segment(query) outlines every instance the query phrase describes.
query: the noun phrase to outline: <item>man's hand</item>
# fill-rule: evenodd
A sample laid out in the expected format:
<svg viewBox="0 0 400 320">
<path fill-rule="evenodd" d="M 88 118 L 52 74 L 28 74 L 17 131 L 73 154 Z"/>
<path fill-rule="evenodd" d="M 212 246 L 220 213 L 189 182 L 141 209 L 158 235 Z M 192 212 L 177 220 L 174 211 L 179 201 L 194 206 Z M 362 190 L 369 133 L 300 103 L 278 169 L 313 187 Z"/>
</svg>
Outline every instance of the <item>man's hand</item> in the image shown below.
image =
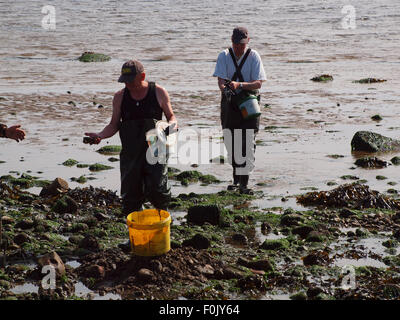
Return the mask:
<svg viewBox="0 0 400 320">
<path fill-rule="evenodd" d="M 232 81 L 231 81 L 228 86 L 233 90 L 235 90 L 239 88 L 240 84 L 240 82 Z"/>
<path fill-rule="evenodd" d="M 85 133 L 85 135 L 91 138 L 91 141 L 87 143 L 94 144 L 99 144 L 101 141 L 102 140 L 100 136 L 96 133 Z"/>
<path fill-rule="evenodd" d="M 26 134 L 24 130 L 20 129 L 21 125 L 14 125 L 16 126 L 12 126 L 6 129 L 5 134 L 7 138 L 13 139 L 17 141 L 17 142 L 21 141 L 25 138 L 25 134 Z"/>
</svg>

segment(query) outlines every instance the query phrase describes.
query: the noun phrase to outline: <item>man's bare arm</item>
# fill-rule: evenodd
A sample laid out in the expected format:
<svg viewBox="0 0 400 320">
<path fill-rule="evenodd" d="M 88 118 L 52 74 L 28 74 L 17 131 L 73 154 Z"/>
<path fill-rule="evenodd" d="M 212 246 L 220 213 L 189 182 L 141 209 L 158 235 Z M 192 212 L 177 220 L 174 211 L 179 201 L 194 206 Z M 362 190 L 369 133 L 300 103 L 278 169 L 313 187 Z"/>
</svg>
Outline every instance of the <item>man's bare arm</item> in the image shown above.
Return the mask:
<svg viewBox="0 0 400 320">
<path fill-rule="evenodd" d="M 121 107 L 123 95 L 123 90 L 121 90 L 114 95 L 113 102 L 113 113 L 110 122 L 101 132 L 97 133 L 85 133 L 85 135 L 89 136 L 96 139 L 96 143 L 99 143 L 101 139 L 105 139 L 110 137 L 114 135 L 119 130 L 121 115 Z"/>
<path fill-rule="evenodd" d="M 170 123 L 174 122 L 177 123 L 177 121 L 173 112 L 169 96 L 167 91 L 163 88 L 157 85 L 156 88 L 156 94 L 157 100 L 164 113 L 166 117 L 168 122 Z"/>
</svg>

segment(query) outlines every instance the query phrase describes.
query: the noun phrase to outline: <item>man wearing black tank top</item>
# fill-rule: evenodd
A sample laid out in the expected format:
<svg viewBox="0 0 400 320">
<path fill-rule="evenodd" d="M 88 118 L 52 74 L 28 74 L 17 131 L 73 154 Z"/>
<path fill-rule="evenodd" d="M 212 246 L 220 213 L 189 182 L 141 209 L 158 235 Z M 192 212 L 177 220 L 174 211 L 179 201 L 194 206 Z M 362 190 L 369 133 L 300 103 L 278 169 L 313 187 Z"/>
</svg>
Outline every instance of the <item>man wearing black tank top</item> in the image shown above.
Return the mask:
<svg viewBox="0 0 400 320">
<path fill-rule="evenodd" d="M 113 113 L 109 124 L 100 133 L 84 133 L 93 139 L 94 143 L 98 143 L 103 139 L 109 138 L 119 131 L 122 148 L 120 156 L 121 188 L 121 194 L 124 214 L 144 209 L 142 206 L 148 199 L 156 209 L 167 209 L 171 196 L 170 187 L 168 182 L 167 165 L 161 163 L 149 164 L 146 159 L 146 152 L 148 148 L 146 140 L 146 132 L 154 128 L 157 121 L 161 120 L 163 112 L 169 123 L 177 123 L 173 112 L 168 93 L 165 89 L 153 82 L 146 81 L 144 67 L 139 61 L 129 60 L 122 66 L 121 75 L 117 81 L 125 83 L 125 88 L 115 94 L 113 100 Z"/>
<path fill-rule="evenodd" d="M 238 189 L 242 193 L 249 194 L 254 193 L 248 187 L 249 177 L 255 165 L 255 135 L 258 131 L 260 118 L 255 118 L 244 120 L 238 106 L 238 101 L 242 95 L 253 94 L 260 102 L 260 95 L 259 90 L 266 79 L 266 76 L 260 56 L 256 50 L 248 48 L 249 39 L 248 30 L 244 27 L 235 27 L 231 37 L 232 47 L 223 51 L 219 54 L 213 76 L 218 78 L 218 85 L 222 95 L 221 102 L 221 123 L 224 133 L 224 143 L 228 153 L 229 160 L 233 168 L 233 184 L 228 186 L 228 190 L 234 190 Z M 242 157 L 234 155 L 239 154 L 241 148 Z M 227 96 L 226 86 L 230 89 Z M 237 159 L 244 158 L 244 162 Z"/>
</svg>

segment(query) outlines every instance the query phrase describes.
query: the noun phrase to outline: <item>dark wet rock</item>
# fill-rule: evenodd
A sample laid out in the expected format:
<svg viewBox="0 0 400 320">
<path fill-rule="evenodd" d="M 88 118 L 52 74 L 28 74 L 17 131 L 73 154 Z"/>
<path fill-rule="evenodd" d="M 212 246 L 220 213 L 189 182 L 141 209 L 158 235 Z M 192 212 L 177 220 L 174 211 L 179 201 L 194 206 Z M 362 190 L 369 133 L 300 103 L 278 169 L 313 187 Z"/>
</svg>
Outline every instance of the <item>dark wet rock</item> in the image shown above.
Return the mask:
<svg viewBox="0 0 400 320">
<path fill-rule="evenodd" d="M 38 258 L 38 263 L 40 267 L 40 269 L 44 267 L 45 266 L 50 265 L 55 268 L 56 274 L 60 276 L 65 275 L 65 266 L 62 260 L 59 256 L 55 251 L 53 251 Z"/>
<path fill-rule="evenodd" d="M 79 163 L 78 162 L 78 161 L 74 159 L 69 159 L 65 161 L 62 164 L 62 165 L 70 167 L 74 166 Z"/>
<path fill-rule="evenodd" d="M 237 286 L 243 291 L 256 289 L 261 291 L 265 291 L 266 284 L 265 283 L 263 276 L 259 275 L 250 275 L 240 279 L 237 282 Z"/>
<path fill-rule="evenodd" d="M 306 239 L 307 242 L 324 242 L 326 238 L 326 235 L 324 233 L 317 231 L 311 231 L 308 235 Z"/>
<path fill-rule="evenodd" d="M 69 188 L 68 184 L 64 179 L 60 178 L 57 178 L 48 186 L 43 187 L 40 193 L 40 196 L 43 197 L 53 196 L 58 195 L 58 194 L 67 192 Z"/>
<path fill-rule="evenodd" d="M 244 234 L 238 233 L 236 233 L 232 235 L 232 240 L 240 244 L 244 244 L 243 245 L 247 244 L 248 240 L 246 236 Z"/>
<path fill-rule="evenodd" d="M 289 213 L 291 214 L 286 214 L 282 215 L 280 223 L 284 226 L 296 226 L 301 222 L 303 221 L 303 217 L 301 215 L 293 213 L 294 214 Z"/>
<path fill-rule="evenodd" d="M 382 245 L 386 247 L 387 248 L 394 248 L 398 247 L 399 243 L 397 240 L 387 239 L 389 240 L 387 240 L 383 242 L 382 241 Z"/>
<path fill-rule="evenodd" d="M 111 60 L 111 57 L 107 56 L 108 55 L 93 52 L 89 51 L 83 53 L 82 54 L 78 59 L 79 61 L 84 62 L 103 62 Z"/>
<path fill-rule="evenodd" d="M 97 163 L 95 164 L 93 164 L 89 166 L 89 170 L 92 171 L 96 172 L 99 171 L 114 169 L 112 168 L 114 167 L 110 166 Z"/>
<path fill-rule="evenodd" d="M 198 271 L 202 274 L 208 277 L 214 275 L 215 271 L 213 267 L 207 264 L 203 266 L 197 266 L 196 269 Z"/>
<path fill-rule="evenodd" d="M 318 82 L 324 82 L 333 81 L 333 77 L 332 76 L 327 74 L 322 74 L 324 75 L 320 75 L 312 78 L 311 81 Z"/>
<path fill-rule="evenodd" d="M 396 229 L 398 230 L 393 230 L 393 237 L 398 240 L 400 240 L 400 229 Z"/>
<path fill-rule="evenodd" d="M 80 235 L 73 235 L 68 238 L 69 242 L 70 242 L 77 245 L 82 241 L 84 237 Z"/>
<path fill-rule="evenodd" d="M 326 265 L 329 261 L 329 256 L 328 252 L 324 251 L 313 251 L 308 255 L 302 258 L 304 266 L 321 265 Z"/>
<path fill-rule="evenodd" d="M 290 298 L 292 300 L 307 300 L 307 296 L 306 293 L 302 292 L 298 292 L 298 293 L 291 295 Z"/>
<path fill-rule="evenodd" d="M 15 223 L 15 228 L 19 228 L 24 230 L 33 228 L 33 227 L 35 223 L 30 219 L 24 219 L 22 220 L 16 224 Z"/>
<path fill-rule="evenodd" d="M 103 266 L 97 265 L 90 265 L 85 271 L 85 276 L 93 278 L 98 279 L 104 278 L 105 274 L 105 270 Z"/>
<path fill-rule="evenodd" d="M 253 261 L 248 260 L 241 257 L 239 257 L 237 261 L 237 264 L 245 267 L 257 270 L 269 271 L 273 271 L 274 269 L 273 265 L 272 264 L 268 259 L 264 259 Z"/>
<path fill-rule="evenodd" d="M 200 234 L 195 234 L 191 239 L 187 239 L 183 241 L 182 246 L 190 246 L 196 249 L 205 249 L 209 248 L 211 244 L 209 239 L 205 236 Z"/>
<path fill-rule="evenodd" d="M 367 84 L 374 83 L 386 82 L 388 80 L 383 79 L 371 78 L 364 78 L 362 79 L 353 81 L 353 83 Z"/>
<path fill-rule="evenodd" d="M 396 156 L 394 157 L 390 160 L 394 165 L 400 165 L 400 157 Z"/>
<path fill-rule="evenodd" d="M 268 250 L 277 250 L 284 249 L 289 247 L 289 243 L 287 239 L 280 239 L 274 240 L 266 239 L 262 244 L 260 247 L 261 249 Z"/>
<path fill-rule="evenodd" d="M 385 196 L 379 193 L 378 191 L 370 190 L 368 186 L 356 183 L 354 184 L 350 184 L 342 185 L 330 191 L 312 192 L 297 197 L 297 202 L 307 206 L 308 205 L 318 205 L 328 207 L 341 207 L 357 209 L 371 208 L 392 209 L 400 209 L 400 201 Z"/>
<path fill-rule="evenodd" d="M 81 240 L 79 244 L 79 248 L 88 249 L 86 250 L 96 251 L 100 249 L 100 245 L 98 241 L 95 237 L 91 235 L 87 235 L 86 237 Z"/>
<path fill-rule="evenodd" d="M 371 119 L 375 121 L 380 121 L 384 119 L 378 114 L 371 117 Z"/>
<path fill-rule="evenodd" d="M 189 208 L 187 216 L 187 222 L 190 223 L 197 225 L 202 225 L 207 222 L 213 225 L 219 225 L 221 221 L 221 209 L 216 205 L 197 205 Z"/>
<path fill-rule="evenodd" d="M 363 229 L 357 228 L 355 231 L 356 236 L 362 238 L 367 237 L 369 235 L 368 231 Z"/>
<path fill-rule="evenodd" d="M 175 176 L 169 176 L 181 182 L 181 184 L 186 186 L 190 184 L 190 183 L 194 183 L 199 181 L 205 184 L 217 183 L 221 182 L 215 176 L 211 175 L 204 175 L 198 171 L 194 170 L 189 170 L 191 171 L 184 171 Z"/>
<path fill-rule="evenodd" d="M 1 219 L 1 223 L 4 225 L 6 225 L 14 223 L 14 219 L 8 216 L 2 216 Z"/>
<path fill-rule="evenodd" d="M 314 228 L 310 226 L 299 226 L 301 227 L 297 227 L 293 229 L 292 228 L 292 233 L 295 234 L 299 235 L 302 239 L 305 239 L 310 232 L 314 231 Z"/>
<path fill-rule="evenodd" d="M 156 273 L 161 272 L 162 272 L 163 268 L 162 263 L 160 261 L 156 260 L 152 260 L 149 264 L 150 267 L 152 271 Z"/>
<path fill-rule="evenodd" d="M 351 231 L 349 231 L 346 233 L 347 237 L 352 238 L 356 236 L 355 232 Z"/>
<path fill-rule="evenodd" d="M 15 236 L 13 240 L 15 243 L 16 244 L 20 246 L 25 243 L 28 242 L 30 242 L 30 237 L 25 233 L 20 233 L 16 235 Z"/>
<path fill-rule="evenodd" d="M 349 209 L 345 208 L 340 211 L 339 216 L 343 218 L 348 218 L 352 216 L 356 216 L 356 213 L 353 211 Z"/>
<path fill-rule="evenodd" d="M 389 163 L 376 157 L 365 157 L 356 160 L 355 163 L 357 166 L 365 168 L 383 168 L 388 166 L 389 164 Z"/>
<path fill-rule="evenodd" d="M 67 213 L 76 213 L 78 209 L 78 205 L 75 200 L 68 196 L 63 196 L 63 197 L 57 200 L 52 209 L 54 212 L 62 214 Z"/>
<path fill-rule="evenodd" d="M 152 271 L 148 269 L 144 268 L 141 268 L 137 273 L 137 278 L 142 281 L 145 282 L 152 281 L 154 279 L 154 275 Z"/>
<path fill-rule="evenodd" d="M 377 133 L 366 131 L 358 131 L 353 137 L 351 143 L 352 151 L 378 152 L 396 151 L 400 151 L 400 141 L 387 137 L 381 135 Z"/>
<path fill-rule="evenodd" d="M 376 178 L 378 180 L 385 180 L 388 178 L 386 177 L 381 175 L 377 175 Z"/>
<path fill-rule="evenodd" d="M 261 230 L 264 234 L 272 230 L 272 229 L 271 225 L 266 222 L 262 222 L 261 226 Z"/>
</svg>

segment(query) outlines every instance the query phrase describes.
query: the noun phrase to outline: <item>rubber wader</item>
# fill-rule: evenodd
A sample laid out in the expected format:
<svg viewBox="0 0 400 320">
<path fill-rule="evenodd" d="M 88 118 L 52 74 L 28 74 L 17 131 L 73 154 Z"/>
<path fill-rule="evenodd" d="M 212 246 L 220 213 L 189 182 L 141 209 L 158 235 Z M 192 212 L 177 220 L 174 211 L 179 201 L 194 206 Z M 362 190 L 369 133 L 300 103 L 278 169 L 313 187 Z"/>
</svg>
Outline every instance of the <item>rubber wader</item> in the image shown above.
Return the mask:
<svg viewBox="0 0 400 320">
<path fill-rule="evenodd" d="M 138 120 L 127 120 L 122 122 L 119 132 L 122 146 L 120 157 L 121 189 L 121 193 L 124 214 L 144 209 L 142 206 L 147 199 L 156 209 L 166 209 L 171 198 L 170 187 L 168 181 L 168 171 L 167 164 L 163 164 L 157 163 L 151 166 L 146 160 L 146 153 L 148 146 L 145 137 L 146 132 L 155 128 L 156 119 L 140 119 Z"/>
</svg>

